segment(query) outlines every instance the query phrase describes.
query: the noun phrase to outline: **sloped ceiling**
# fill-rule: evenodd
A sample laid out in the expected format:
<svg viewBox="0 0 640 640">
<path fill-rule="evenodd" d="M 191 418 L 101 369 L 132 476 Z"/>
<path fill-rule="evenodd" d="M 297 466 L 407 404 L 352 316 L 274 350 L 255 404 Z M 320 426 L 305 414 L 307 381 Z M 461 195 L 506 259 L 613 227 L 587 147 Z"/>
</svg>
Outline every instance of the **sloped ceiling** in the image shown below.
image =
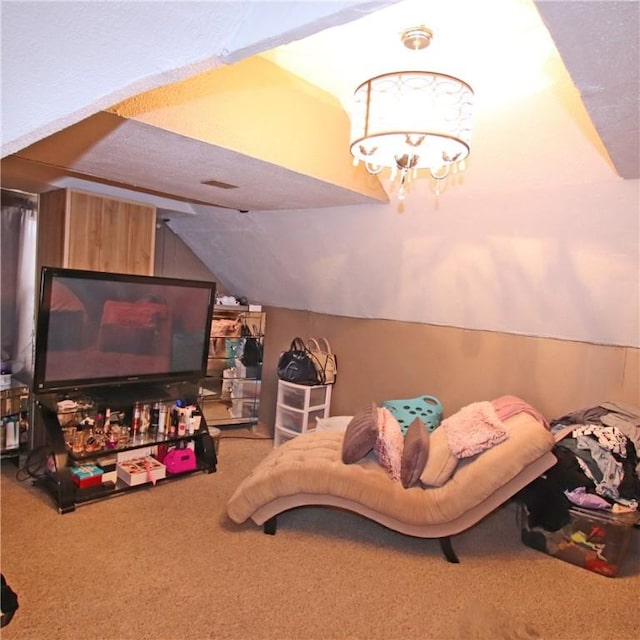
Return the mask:
<svg viewBox="0 0 640 640">
<path fill-rule="evenodd" d="M 78 178 L 108 180 L 114 185 L 132 185 L 149 194 L 159 194 L 197 204 L 233 208 L 241 210 L 296 209 L 318 206 L 338 206 L 388 200 L 377 178 L 373 179 L 361 168 L 353 167 L 347 148 L 334 142 L 348 137 L 349 122 L 346 114 L 335 98 L 266 60 L 253 57 L 137 96 L 87 118 L 14 154 L 5 164 L 32 176 L 35 170 L 63 175 L 70 168 Z"/>
<path fill-rule="evenodd" d="M 540 2 L 536 5 L 570 71 L 550 68 L 552 43 L 529 0 L 492 0 L 502 19 L 498 22 L 482 3 L 460 0 L 432 4 L 427 11 L 421 1 L 366 3 L 335 3 L 333 15 L 270 38 L 268 25 L 253 34 L 260 42 L 235 41 L 236 51 L 228 50 L 222 29 L 212 35 L 210 49 L 226 52 L 223 65 L 213 61 L 211 70 L 199 74 L 193 66 L 176 74 L 187 78 L 141 93 L 69 125 L 12 154 L 3 163 L 3 176 L 25 190 L 36 191 L 86 180 L 185 202 L 247 210 L 293 209 L 384 202 L 389 198 L 378 181 L 352 165 L 347 149 L 349 98 L 358 82 L 384 71 L 407 67 L 432 68 L 460 76 L 477 89 L 476 138 L 497 111 L 546 90 L 549 97 L 574 91 L 573 80 L 591 120 L 583 129 L 595 126 L 593 149 L 611 159 L 620 177 L 639 177 L 638 129 L 638 2 Z M 213 17 L 237 32 L 262 19 L 254 3 L 210 3 L 217 7 Z M 407 52 L 399 44 L 399 33 L 408 25 L 427 22 L 435 33 L 434 44 L 424 53 Z M 511 146 L 536 144 L 548 150 L 550 128 L 538 133 L 510 131 Z M 514 152 L 491 124 L 492 134 L 511 164 Z M 242 58 L 283 38 L 291 43 L 265 51 L 264 57 Z M 327 25 L 338 24 L 305 38 L 292 37 Z M 90 18 L 105 18 L 104 6 L 98 5 Z M 579 162 L 575 162 L 564 171 L 581 170 Z M 479 143 L 474 145 L 473 157 L 479 156 Z M 519 174 L 535 180 L 533 171 Z"/>
<path fill-rule="evenodd" d="M 51 77 L 66 76 L 68 64 L 84 68 L 81 79 L 71 74 L 78 99 L 85 98 L 86 86 L 96 82 L 95 73 L 103 75 L 101 56 L 111 57 L 109 71 L 133 80 L 144 71 L 140 67 L 143 44 L 187 65 L 133 82 L 161 89 L 137 92 L 114 86 L 109 102 L 101 96 L 99 103 L 108 111 L 84 110 L 86 117 L 65 113 L 40 128 L 47 134 L 7 155 L 34 134 L 28 131 L 3 142 L 3 180 L 23 190 L 39 192 L 56 187 L 98 183 L 103 190 L 127 189 L 176 201 L 234 208 L 238 210 L 348 205 L 388 200 L 382 186 L 361 168 L 353 168 L 347 148 L 337 142 L 348 137 L 349 118 L 334 97 L 265 60 L 250 55 L 329 26 L 355 19 L 391 2 L 217 2 L 199 3 L 161 2 L 151 15 L 143 6 L 99 3 L 65 4 L 8 2 L 3 21 L 7 89 L 2 98 L 17 121 L 9 123 L 20 133 L 19 121 L 31 115 L 24 107 L 24 77 L 34 76 L 44 84 L 42 53 L 46 51 L 59 66 Z M 32 58 L 24 57 L 22 34 L 27 27 L 37 28 L 52 48 L 41 46 Z M 55 102 L 68 96 L 54 82 Z M 95 25 L 100 25 L 99 47 L 93 36 Z M 66 36 L 63 53 L 56 49 Z M 85 58 L 93 52 L 95 59 L 86 63 Z"/>
<path fill-rule="evenodd" d="M 158 3 L 153 16 L 134 3 L 3 3 L 3 186 L 33 191 L 68 186 L 153 202 L 172 228 L 219 278 L 226 289 L 262 303 L 360 317 L 381 317 L 620 344 L 640 344 L 638 297 L 638 2 L 491 0 L 405 0 L 401 2 L 314 2 Z M 466 172 L 456 177 L 438 198 L 427 180 L 417 180 L 405 203 L 398 203 L 392 182 L 374 179 L 350 163 L 348 152 L 348 95 L 357 83 L 393 64 L 430 68 L 464 78 L 476 91 L 472 152 Z M 434 44 L 416 59 L 396 59 L 400 30 L 422 23 L 435 30 Z M 40 46 L 25 49 L 12 27 L 36 27 Z M 278 108 L 269 90 L 278 85 L 291 98 Z M 593 310 L 614 307 L 618 313 L 602 317 Z M 53 107 L 57 116 L 41 117 Z"/>
<path fill-rule="evenodd" d="M 634 0 L 583 2 L 565 1 L 541 1 L 536 3 L 538 9 L 578 90 L 592 120 L 620 176 L 627 179 L 640 178 L 640 35 L 640 3 Z"/>
</svg>

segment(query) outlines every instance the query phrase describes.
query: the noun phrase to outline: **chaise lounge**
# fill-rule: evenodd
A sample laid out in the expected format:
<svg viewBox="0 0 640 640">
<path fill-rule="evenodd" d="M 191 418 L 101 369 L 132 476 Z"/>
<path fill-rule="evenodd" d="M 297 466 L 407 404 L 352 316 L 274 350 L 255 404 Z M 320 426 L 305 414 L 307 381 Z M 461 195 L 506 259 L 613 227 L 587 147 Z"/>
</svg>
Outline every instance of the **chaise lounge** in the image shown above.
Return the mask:
<svg viewBox="0 0 640 640">
<path fill-rule="evenodd" d="M 361 515 L 402 534 L 423 538 L 438 538 L 445 556 L 449 562 L 459 562 L 449 538 L 474 525 L 555 464 L 557 460 L 551 451 L 556 441 L 545 423 L 532 412 L 523 410 L 501 421 L 507 438 L 475 455 L 454 461 L 446 446 L 433 446 L 446 441 L 442 427 L 435 430 L 428 455 L 431 468 L 436 464 L 440 481 L 431 480 L 435 486 L 425 485 L 422 481 L 409 488 L 391 478 L 372 453 L 352 464 L 343 463 L 343 442 L 346 432 L 326 431 L 309 432 L 287 442 L 270 452 L 241 483 L 228 501 L 227 510 L 230 519 L 237 525 L 249 520 L 263 527 L 265 533 L 276 534 L 276 516 L 291 509 L 311 505 L 342 508 Z"/>
</svg>

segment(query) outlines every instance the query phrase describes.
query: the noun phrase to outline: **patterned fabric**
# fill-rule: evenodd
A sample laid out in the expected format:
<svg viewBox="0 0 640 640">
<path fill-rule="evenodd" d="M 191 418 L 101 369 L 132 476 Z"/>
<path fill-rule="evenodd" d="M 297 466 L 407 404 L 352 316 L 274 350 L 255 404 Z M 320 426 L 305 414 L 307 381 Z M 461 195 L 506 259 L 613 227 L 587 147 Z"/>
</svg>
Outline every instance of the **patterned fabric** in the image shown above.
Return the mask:
<svg viewBox="0 0 640 640">
<path fill-rule="evenodd" d="M 404 443 L 404 438 L 398 422 L 390 411 L 383 407 L 378 409 L 378 433 L 374 448 L 375 453 L 379 464 L 384 468 L 391 479 L 399 482 L 401 478 L 401 462 Z"/>
<path fill-rule="evenodd" d="M 627 439 L 616 427 L 605 427 L 598 425 L 588 424 L 579 426 L 572 431 L 572 435 L 575 439 L 579 436 L 592 436 L 599 445 L 606 450 L 619 455 L 625 459 L 627 455 Z"/>
<path fill-rule="evenodd" d="M 441 428 L 445 431 L 450 449 L 454 456 L 460 459 L 475 455 L 507 439 L 507 433 L 490 401 L 470 403 L 442 422 Z"/>
<path fill-rule="evenodd" d="M 430 432 L 435 430 L 441 422 L 443 412 L 443 408 L 440 402 L 435 396 L 424 395 L 414 398 L 394 400 L 387 400 L 381 403 L 381 406 L 386 408 L 391 412 L 398 422 L 404 435 L 413 421 L 416 417 L 421 419 Z"/>
</svg>

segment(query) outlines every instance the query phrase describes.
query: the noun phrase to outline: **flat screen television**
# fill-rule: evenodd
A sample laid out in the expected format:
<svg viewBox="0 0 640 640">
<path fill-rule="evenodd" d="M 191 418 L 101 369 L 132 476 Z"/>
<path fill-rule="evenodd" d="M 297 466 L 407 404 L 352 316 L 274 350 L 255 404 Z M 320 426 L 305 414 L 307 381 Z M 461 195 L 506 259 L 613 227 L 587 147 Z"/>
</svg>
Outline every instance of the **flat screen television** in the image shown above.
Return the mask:
<svg viewBox="0 0 640 640">
<path fill-rule="evenodd" d="M 56 392 L 113 386 L 194 381 L 206 375 L 211 323 L 215 298 L 215 282 L 48 267 L 42 267 L 36 329 L 36 347 L 33 386 L 35 393 Z"/>
</svg>

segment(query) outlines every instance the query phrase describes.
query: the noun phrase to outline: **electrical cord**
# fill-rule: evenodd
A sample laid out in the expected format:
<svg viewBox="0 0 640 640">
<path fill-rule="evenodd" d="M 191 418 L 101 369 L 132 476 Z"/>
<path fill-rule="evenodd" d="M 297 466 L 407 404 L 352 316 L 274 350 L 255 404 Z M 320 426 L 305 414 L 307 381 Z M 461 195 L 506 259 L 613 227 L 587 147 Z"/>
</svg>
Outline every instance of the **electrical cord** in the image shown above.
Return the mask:
<svg viewBox="0 0 640 640">
<path fill-rule="evenodd" d="M 29 452 L 23 466 L 16 471 L 16 479 L 21 482 L 30 479 L 42 480 L 47 475 L 48 465 L 48 460 L 52 453 L 46 446 L 40 446 Z"/>
</svg>

